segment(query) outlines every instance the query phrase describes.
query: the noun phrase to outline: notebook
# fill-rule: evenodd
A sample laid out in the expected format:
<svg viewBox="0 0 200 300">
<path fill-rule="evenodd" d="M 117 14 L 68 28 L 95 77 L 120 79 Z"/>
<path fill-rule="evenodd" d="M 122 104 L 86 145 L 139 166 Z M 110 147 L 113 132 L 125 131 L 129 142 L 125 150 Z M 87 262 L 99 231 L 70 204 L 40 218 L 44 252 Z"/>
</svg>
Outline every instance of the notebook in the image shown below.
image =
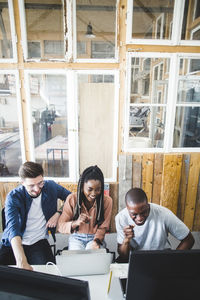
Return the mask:
<svg viewBox="0 0 200 300">
<path fill-rule="evenodd" d="M 100 251 L 96 250 L 83 250 L 85 251 L 79 250 L 70 250 L 66 251 L 60 255 L 56 255 L 56 260 L 57 266 L 62 276 L 75 276 L 105 274 L 109 272 L 113 254 L 101 250 L 105 249 L 99 249 Z"/>
</svg>

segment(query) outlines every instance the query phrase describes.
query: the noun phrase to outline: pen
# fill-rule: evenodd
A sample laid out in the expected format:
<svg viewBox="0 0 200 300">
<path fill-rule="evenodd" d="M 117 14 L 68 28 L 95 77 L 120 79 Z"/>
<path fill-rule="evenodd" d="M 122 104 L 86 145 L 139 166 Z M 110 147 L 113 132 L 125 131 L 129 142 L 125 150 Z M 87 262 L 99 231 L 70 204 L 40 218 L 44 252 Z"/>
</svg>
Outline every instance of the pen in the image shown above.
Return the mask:
<svg viewBox="0 0 200 300">
<path fill-rule="evenodd" d="M 110 289 L 111 282 L 112 276 L 112 271 L 110 271 L 110 275 L 108 287 L 107 293 L 109 293 Z"/>
</svg>

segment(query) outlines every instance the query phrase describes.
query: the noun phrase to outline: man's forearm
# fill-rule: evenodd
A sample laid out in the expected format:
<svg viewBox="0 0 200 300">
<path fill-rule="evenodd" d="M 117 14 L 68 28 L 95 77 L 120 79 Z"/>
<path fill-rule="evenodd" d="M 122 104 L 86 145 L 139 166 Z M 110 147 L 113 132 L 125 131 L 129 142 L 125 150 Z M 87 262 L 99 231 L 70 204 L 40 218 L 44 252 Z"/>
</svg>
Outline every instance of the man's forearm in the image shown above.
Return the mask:
<svg viewBox="0 0 200 300">
<path fill-rule="evenodd" d="M 11 240 L 11 244 L 16 261 L 16 263 L 17 267 L 27 269 L 32 270 L 32 267 L 28 264 L 27 259 L 25 255 L 24 250 L 22 245 L 22 241 L 20 236 L 16 236 Z"/>
<path fill-rule="evenodd" d="M 119 255 L 125 258 L 128 258 L 129 257 L 130 247 L 130 240 L 129 240 L 125 238 L 123 242 L 123 244 L 119 245 L 118 244 L 118 249 Z"/>
<path fill-rule="evenodd" d="M 194 239 L 192 233 L 191 235 L 191 231 L 186 238 L 181 241 L 177 248 L 177 250 L 187 250 L 191 249 L 194 243 Z"/>
</svg>

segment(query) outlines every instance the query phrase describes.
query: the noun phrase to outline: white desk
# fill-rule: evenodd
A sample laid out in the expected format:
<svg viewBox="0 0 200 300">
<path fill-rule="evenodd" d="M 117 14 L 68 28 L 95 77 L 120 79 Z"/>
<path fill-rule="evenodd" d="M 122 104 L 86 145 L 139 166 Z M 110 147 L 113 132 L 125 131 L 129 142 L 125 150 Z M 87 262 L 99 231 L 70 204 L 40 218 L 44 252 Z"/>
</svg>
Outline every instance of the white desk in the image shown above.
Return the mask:
<svg viewBox="0 0 200 300">
<path fill-rule="evenodd" d="M 81 276 L 74 277 L 72 278 L 78 279 L 85 280 L 89 282 L 89 285 L 91 300 L 121 300 L 123 299 L 123 295 L 121 289 L 119 281 L 119 277 L 127 277 L 128 268 L 128 264 L 111 264 L 110 270 L 112 271 L 112 277 L 109 294 L 107 293 L 109 282 L 110 274 L 101 275 Z M 59 272 L 55 266 L 51 265 L 45 266 L 46 265 L 38 266 L 40 265 L 36 265 L 32 267 L 35 269 L 33 270 L 37 271 L 55 275 L 60 275 Z"/>
</svg>

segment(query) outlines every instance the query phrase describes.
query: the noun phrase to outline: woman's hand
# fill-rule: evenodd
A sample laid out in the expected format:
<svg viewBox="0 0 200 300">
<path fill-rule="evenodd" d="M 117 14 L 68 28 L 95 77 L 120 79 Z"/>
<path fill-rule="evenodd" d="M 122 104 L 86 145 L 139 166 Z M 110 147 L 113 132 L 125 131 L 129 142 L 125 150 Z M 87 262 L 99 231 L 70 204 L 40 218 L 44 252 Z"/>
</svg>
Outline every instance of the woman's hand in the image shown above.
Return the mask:
<svg viewBox="0 0 200 300">
<path fill-rule="evenodd" d="M 86 214 L 82 213 L 80 214 L 78 219 L 72 222 L 72 227 L 73 229 L 81 225 L 81 224 L 88 223 L 89 223 L 89 218 Z"/>
<path fill-rule="evenodd" d="M 95 249 L 93 250 L 98 249 L 100 248 L 100 246 L 97 242 L 93 241 L 91 245 L 91 249 Z"/>
</svg>

